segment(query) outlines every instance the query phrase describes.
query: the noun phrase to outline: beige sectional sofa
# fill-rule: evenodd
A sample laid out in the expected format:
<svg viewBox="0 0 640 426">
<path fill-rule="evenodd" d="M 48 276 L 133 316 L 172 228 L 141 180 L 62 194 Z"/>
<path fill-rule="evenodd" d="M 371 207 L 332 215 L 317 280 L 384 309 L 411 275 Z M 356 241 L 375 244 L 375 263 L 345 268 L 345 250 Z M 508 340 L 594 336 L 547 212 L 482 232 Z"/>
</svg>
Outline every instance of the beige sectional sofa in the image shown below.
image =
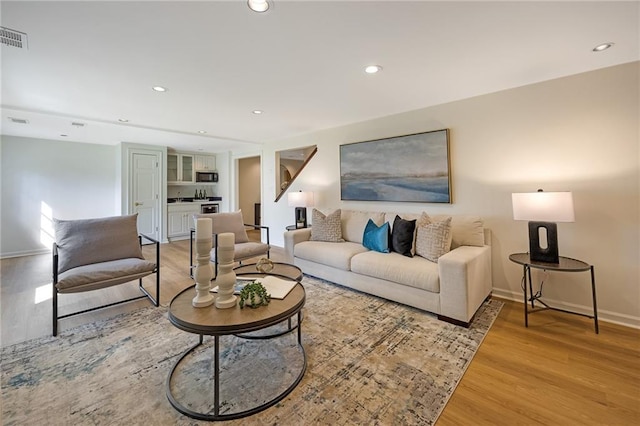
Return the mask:
<svg viewBox="0 0 640 426">
<path fill-rule="evenodd" d="M 386 222 L 392 225 L 397 213 L 369 212 L 341 210 L 342 242 L 311 241 L 312 227 L 284 232 L 285 250 L 290 260 L 307 274 L 364 292 L 411 306 L 437 314 L 439 319 L 468 326 L 478 308 L 492 292 L 491 269 L 490 231 L 484 228 L 482 220 L 476 216 L 453 215 L 451 221 L 452 249 L 433 262 L 420 256 L 407 257 L 395 252 L 383 253 L 367 249 L 362 245 L 364 228 L 370 218 L 378 227 Z M 418 219 L 421 215 L 398 213 L 405 220 Z M 445 215 L 430 216 L 435 221 L 444 220 Z"/>
</svg>

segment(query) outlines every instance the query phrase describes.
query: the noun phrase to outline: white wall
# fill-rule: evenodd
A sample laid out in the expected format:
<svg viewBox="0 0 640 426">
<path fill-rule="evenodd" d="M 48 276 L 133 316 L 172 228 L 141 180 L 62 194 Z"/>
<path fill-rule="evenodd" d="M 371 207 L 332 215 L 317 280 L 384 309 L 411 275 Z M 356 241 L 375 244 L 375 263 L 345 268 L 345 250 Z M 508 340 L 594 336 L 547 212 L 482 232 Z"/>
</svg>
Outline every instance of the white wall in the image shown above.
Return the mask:
<svg viewBox="0 0 640 426">
<path fill-rule="evenodd" d="M 269 144 L 263 155 L 264 220 L 271 228 L 272 244 L 283 245 L 283 232 L 293 213 L 284 196 L 277 204 L 272 201 L 275 195 L 273 166 L 276 150 L 318 144 L 318 152 L 288 190 L 315 191 L 315 204 L 322 209 L 340 208 L 373 211 L 419 212 L 481 215 L 493 233 L 493 285 L 495 294 L 520 299 L 521 268 L 507 259 L 510 253 L 528 251 L 527 223 L 512 220 L 511 193 L 531 191 L 541 188 L 547 191 L 572 191 L 574 195 L 576 222 L 558 224 L 560 254 L 595 264 L 599 312 L 602 319 L 640 326 L 640 236 L 639 66 L 636 62 L 369 121 L 317 132 Z M 451 156 L 453 199 L 452 205 L 404 203 L 347 202 L 340 201 L 339 148 L 342 144 L 434 130 L 451 128 Z M 545 283 L 546 298 L 568 308 L 587 312 L 592 308 L 588 274 L 555 273 Z"/>
<path fill-rule="evenodd" d="M 116 203 L 119 193 L 116 176 L 116 147 L 112 146 L 1 136 L 0 140 L 1 160 L 1 205 L 0 256 L 4 257 L 50 251 L 52 239 L 48 223 L 51 216 L 62 219 L 71 219 L 119 215 Z"/>
<path fill-rule="evenodd" d="M 219 181 L 216 186 L 215 191 L 215 196 L 222 197 L 222 201 L 219 202 L 220 212 L 229 212 L 236 201 L 232 199 L 232 192 L 231 188 L 233 188 L 234 182 L 231 175 L 230 168 L 230 153 L 226 152 L 227 153 L 216 153 L 216 167 L 219 174 Z"/>
</svg>

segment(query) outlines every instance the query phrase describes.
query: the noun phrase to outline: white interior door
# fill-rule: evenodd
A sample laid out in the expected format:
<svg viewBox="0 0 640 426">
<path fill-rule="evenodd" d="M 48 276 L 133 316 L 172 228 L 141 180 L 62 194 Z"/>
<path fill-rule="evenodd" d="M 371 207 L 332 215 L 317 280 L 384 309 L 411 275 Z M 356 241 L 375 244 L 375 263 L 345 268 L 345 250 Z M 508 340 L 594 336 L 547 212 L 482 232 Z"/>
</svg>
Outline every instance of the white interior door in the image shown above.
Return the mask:
<svg viewBox="0 0 640 426">
<path fill-rule="evenodd" d="M 160 199 L 159 195 L 160 191 L 160 159 L 158 154 L 137 153 L 133 152 L 131 160 L 132 167 L 131 180 L 131 189 L 133 213 L 138 213 L 138 232 L 142 233 L 158 240 L 160 239 Z"/>
</svg>

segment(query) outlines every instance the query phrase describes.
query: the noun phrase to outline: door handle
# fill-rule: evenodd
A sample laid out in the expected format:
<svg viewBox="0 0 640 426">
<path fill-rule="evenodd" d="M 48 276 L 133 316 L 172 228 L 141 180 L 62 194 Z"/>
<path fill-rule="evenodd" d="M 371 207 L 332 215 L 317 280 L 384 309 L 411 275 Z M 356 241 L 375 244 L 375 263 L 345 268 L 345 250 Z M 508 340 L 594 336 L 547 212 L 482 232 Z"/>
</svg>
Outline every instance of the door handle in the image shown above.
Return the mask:
<svg viewBox="0 0 640 426">
<path fill-rule="evenodd" d="M 140 206 L 144 204 L 141 202 L 136 202 L 135 201 L 134 206 Z"/>
</svg>

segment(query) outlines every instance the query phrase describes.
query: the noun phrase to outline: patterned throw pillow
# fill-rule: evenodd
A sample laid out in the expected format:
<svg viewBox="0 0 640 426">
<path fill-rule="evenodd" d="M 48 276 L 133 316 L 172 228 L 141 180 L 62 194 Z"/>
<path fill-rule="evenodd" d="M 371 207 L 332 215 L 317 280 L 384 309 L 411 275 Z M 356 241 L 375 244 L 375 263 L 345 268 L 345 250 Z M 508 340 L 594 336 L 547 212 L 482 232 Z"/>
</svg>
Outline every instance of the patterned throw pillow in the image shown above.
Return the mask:
<svg viewBox="0 0 640 426">
<path fill-rule="evenodd" d="M 311 241 L 340 242 L 345 242 L 342 237 L 341 216 L 341 210 L 339 209 L 330 214 L 325 216 L 323 213 L 314 208 L 312 211 L 312 216 Z"/>
<path fill-rule="evenodd" d="M 422 213 L 419 219 L 417 220 L 416 225 L 416 229 L 420 226 L 424 226 L 433 222 L 433 221 L 430 217 L 426 212 L 422 212 Z"/>
<path fill-rule="evenodd" d="M 391 240 L 391 251 L 396 252 L 408 257 L 414 257 L 412 252 L 414 240 L 416 224 L 416 220 L 407 220 L 403 219 L 398 215 L 396 215 L 393 225 Z"/>
<path fill-rule="evenodd" d="M 451 216 L 443 221 L 425 224 L 421 222 L 417 229 L 416 246 L 416 254 L 436 263 L 439 257 L 450 251 L 452 238 L 451 227 Z"/>
<path fill-rule="evenodd" d="M 389 253 L 389 238 L 390 230 L 388 221 L 379 227 L 370 219 L 369 219 L 365 228 L 363 238 L 363 246 L 371 250 L 383 253 Z"/>
</svg>

